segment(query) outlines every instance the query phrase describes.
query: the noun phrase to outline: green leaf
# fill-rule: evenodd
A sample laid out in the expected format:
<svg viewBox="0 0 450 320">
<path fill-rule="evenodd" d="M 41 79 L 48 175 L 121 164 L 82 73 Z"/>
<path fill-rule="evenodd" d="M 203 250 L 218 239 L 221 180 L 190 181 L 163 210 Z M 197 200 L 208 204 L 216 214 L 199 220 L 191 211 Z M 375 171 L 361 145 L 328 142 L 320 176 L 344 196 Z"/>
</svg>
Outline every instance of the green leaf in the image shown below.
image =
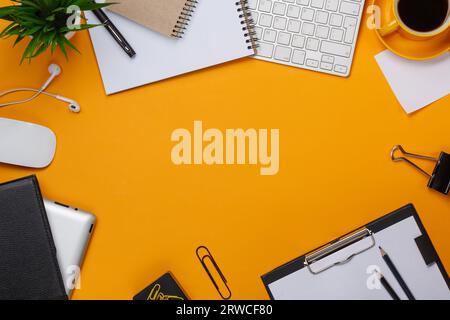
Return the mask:
<svg viewBox="0 0 450 320">
<path fill-rule="evenodd" d="M 79 7 L 81 11 L 88 11 L 103 8 L 114 3 L 97 3 L 93 0 L 10 0 L 14 5 L 5 6 L 0 8 L 0 20 L 4 20 L 9 22 L 4 29 L 0 31 L 0 38 L 4 38 L 16 36 L 13 47 L 29 36 L 33 37 L 31 38 L 24 51 L 20 63 L 26 60 L 30 61 L 44 52 L 48 49 L 54 52 L 58 46 L 68 60 L 67 47 L 79 52 L 78 50 L 70 41 L 65 38 L 65 34 L 72 31 L 77 32 L 99 26 L 95 24 L 90 24 L 83 22 L 74 30 L 70 30 L 67 24 L 67 20 L 71 17 L 72 13 L 69 14 L 67 10 L 70 6 L 74 5 Z"/>
<path fill-rule="evenodd" d="M 65 46 L 64 40 L 61 40 L 66 37 L 59 35 L 58 36 L 56 40 L 60 49 L 63 53 L 67 61 L 68 59 L 68 57 L 67 52 Z"/>
<path fill-rule="evenodd" d="M 16 26 L 16 23 L 14 22 L 10 23 L 0 34 L 0 38 L 5 37 L 7 34 L 8 36 L 8 32 Z"/>
<path fill-rule="evenodd" d="M 22 1 L 17 1 L 19 2 L 24 6 L 30 6 L 36 9 L 40 10 L 42 8 L 37 4 L 32 1 L 24 0 Z"/>
<path fill-rule="evenodd" d="M 26 37 L 22 35 L 18 35 L 13 45 L 13 47 L 14 47 Z"/>
<path fill-rule="evenodd" d="M 49 16 L 44 20 L 51 22 L 55 21 L 56 19 L 55 15 L 54 14 Z"/>
</svg>

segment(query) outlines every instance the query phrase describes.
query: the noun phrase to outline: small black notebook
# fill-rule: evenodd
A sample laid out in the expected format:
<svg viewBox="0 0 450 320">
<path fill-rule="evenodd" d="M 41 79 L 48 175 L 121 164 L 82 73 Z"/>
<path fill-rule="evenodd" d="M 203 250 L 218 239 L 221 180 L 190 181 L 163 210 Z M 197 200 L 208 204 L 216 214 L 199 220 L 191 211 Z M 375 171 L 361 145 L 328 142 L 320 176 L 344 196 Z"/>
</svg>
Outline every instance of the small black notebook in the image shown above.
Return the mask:
<svg viewBox="0 0 450 320">
<path fill-rule="evenodd" d="M 170 272 L 169 271 L 157 280 L 148 286 L 134 297 L 133 300 L 148 300 L 152 301 L 161 300 L 188 300 L 188 298 L 179 285 Z"/>
<path fill-rule="evenodd" d="M 56 255 L 56 251 L 36 176 L 31 176 L 25 178 L 6 183 L 0 185 L 0 300 L 46 300 L 67 299 L 61 274 Z"/>
</svg>

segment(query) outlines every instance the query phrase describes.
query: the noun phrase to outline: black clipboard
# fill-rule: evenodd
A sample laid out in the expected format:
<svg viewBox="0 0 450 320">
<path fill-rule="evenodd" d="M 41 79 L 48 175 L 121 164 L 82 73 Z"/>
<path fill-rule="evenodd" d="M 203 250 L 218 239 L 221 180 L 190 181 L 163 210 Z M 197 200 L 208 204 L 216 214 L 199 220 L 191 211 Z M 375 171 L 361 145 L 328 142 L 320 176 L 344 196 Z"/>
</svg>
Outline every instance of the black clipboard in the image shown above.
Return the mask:
<svg viewBox="0 0 450 320">
<path fill-rule="evenodd" d="M 450 291 L 450 280 L 446 271 L 436 251 L 426 230 L 423 225 L 415 208 L 411 203 L 399 209 L 345 235 L 332 241 L 325 245 L 307 253 L 285 264 L 262 276 L 260 276 L 271 299 L 274 300 L 269 287 L 270 284 L 308 266 L 307 258 L 312 254 L 319 252 L 325 248 L 335 248 L 337 249 L 326 254 L 331 254 L 343 248 L 336 245 L 346 239 L 350 239 L 359 234 L 363 235 L 366 229 L 371 232 L 376 233 L 410 217 L 414 218 L 422 234 L 421 236 L 415 239 L 416 244 L 427 266 L 436 263 Z"/>
</svg>

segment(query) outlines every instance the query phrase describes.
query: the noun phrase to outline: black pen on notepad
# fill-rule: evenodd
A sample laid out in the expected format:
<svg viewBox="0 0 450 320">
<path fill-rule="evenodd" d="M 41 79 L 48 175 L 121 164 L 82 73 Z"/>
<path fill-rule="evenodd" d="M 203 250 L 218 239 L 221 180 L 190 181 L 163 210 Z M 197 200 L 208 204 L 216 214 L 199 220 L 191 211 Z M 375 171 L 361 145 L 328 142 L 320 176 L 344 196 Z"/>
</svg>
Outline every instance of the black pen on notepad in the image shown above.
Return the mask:
<svg viewBox="0 0 450 320">
<path fill-rule="evenodd" d="M 415 299 L 412 293 L 403 279 L 399 272 L 395 266 L 387 253 L 380 247 L 379 248 L 379 249 L 383 259 L 386 263 L 394 276 L 400 285 L 402 289 L 405 293 L 409 300 L 415 300 Z"/>
<path fill-rule="evenodd" d="M 105 27 L 115 40 L 122 48 L 128 55 L 131 59 L 133 57 L 137 54 L 136 53 L 131 46 L 120 32 L 110 20 L 109 18 L 102 9 L 95 9 L 97 10 L 93 10 L 94 15 L 96 16 Z"/>
</svg>

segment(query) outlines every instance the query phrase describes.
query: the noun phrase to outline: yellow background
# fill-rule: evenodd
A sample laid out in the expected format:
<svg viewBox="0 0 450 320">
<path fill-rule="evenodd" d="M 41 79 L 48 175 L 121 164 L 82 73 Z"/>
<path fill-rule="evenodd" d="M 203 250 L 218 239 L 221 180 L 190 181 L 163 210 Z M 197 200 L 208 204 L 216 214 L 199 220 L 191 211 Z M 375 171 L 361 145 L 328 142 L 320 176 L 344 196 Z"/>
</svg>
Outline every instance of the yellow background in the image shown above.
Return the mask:
<svg viewBox="0 0 450 320">
<path fill-rule="evenodd" d="M 47 169 L 34 170 L 0 164 L 0 180 L 5 181 L 36 173 L 44 196 L 95 213 L 99 220 L 82 269 L 82 289 L 75 292 L 73 299 L 129 299 L 165 272 L 171 270 L 192 299 L 217 299 L 218 295 L 195 256 L 195 249 L 202 244 L 208 246 L 227 277 L 235 299 L 262 299 L 269 298 L 259 277 L 280 265 L 343 234 L 411 202 L 415 205 L 446 268 L 450 268 L 450 199 L 426 188 L 427 179 L 405 165 L 392 163 L 388 156 L 393 144 L 403 144 L 407 150 L 434 155 L 444 150 L 450 152 L 449 138 L 450 96 L 409 117 L 402 110 L 376 63 L 373 56 L 383 50 L 374 33 L 363 24 L 350 78 L 345 79 L 247 58 L 107 97 L 104 90 L 88 33 L 83 31 L 72 40 L 83 54 L 71 53 L 67 63 L 60 53 L 54 55 L 46 54 L 30 63 L 18 64 L 25 44 L 12 49 L 13 39 L 0 41 L 0 91 L 21 86 L 38 87 L 48 78 L 47 65 L 53 61 L 61 64 L 63 71 L 48 90 L 80 102 L 83 111 L 77 115 L 70 113 L 63 103 L 43 96 L 29 104 L 0 109 L 0 116 L 37 123 L 51 128 L 57 135 L 58 143 L 55 159 Z M 275 176 L 260 176 L 258 166 L 174 166 L 170 159 L 172 131 L 177 128 L 192 128 L 194 120 L 202 120 L 205 128 L 280 128 L 280 173 Z M 424 165 L 430 171 L 433 163 Z M 0 6 L 9 2 L 1 0 Z"/>
</svg>

